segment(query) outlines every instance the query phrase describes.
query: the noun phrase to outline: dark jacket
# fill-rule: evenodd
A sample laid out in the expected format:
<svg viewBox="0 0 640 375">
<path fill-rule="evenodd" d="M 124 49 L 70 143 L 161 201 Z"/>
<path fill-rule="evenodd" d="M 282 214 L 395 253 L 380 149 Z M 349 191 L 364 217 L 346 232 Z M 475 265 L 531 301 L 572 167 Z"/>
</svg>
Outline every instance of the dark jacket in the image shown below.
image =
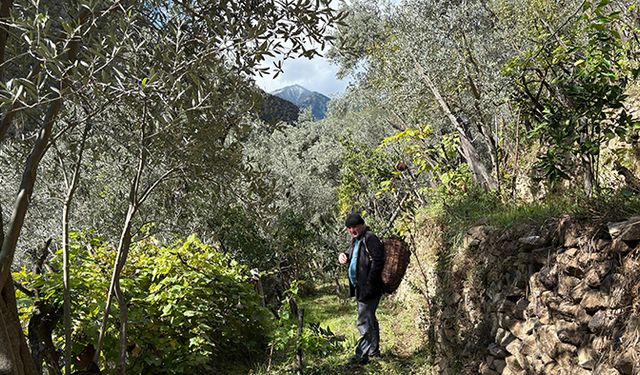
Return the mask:
<svg viewBox="0 0 640 375">
<path fill-rule="evenodd" d="M 358 253 L 358 259 L 356 265 L 356 273 L 357 287 L 354 287 L 349 279 L 350 289 L 350 298 L 355 296 L 358 301 L 365 301 L 379 297 L 383 294 L 382 281 L 381 275 L 384 262 L 384 252 L 382 243 L 378 237 L 370 231 L 368 226 L 358 238 L 362 239 Z M 353 239 L 347 254 L 350 263 L 355 239 Z"/>
</svg>

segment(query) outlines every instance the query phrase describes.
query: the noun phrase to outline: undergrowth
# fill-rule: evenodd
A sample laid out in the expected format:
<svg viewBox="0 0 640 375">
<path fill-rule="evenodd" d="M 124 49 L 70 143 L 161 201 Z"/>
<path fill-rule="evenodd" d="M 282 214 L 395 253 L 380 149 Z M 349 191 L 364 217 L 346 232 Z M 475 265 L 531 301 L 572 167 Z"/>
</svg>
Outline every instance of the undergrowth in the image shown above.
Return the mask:
<svg viewBox="0 0 640 375">
<path fill-rule="evenodd" d="M 323 333 L 329 336 L 331 341 L 341 343 L 340 349 L 329 353 L 314 350 L 303 353 L 303 374 L 386 374 L 390 375 L 401 374 L 422 374 L 429 373 L 429 357 L 422 345 L 423 334 L 416 328 L 414 312 L 397 303 L 393 297 L 383 297 L 377 313 L 381 331 L 381 347 L 382 357 L 363 366 L 355 366 L 348 364 L 348 359 L 352 356 L 359 335 L 355 325 L 357 313 L 355 300 L 337 296 L 330 287 L 323 287 L 315 294 L 302 299 L 301 304 L 304 308 L 305 330 L 318 330 L 319 326 Z M 253 371 L 255 375 L 289 374 L 296 373 L 294 362 L 289 358 L 275 358 L 270 366 L 264 365 Z"/>
<path fill-rule="evenodd" d="M 464 194 L 451 196 L 434 200 L 432 204 L 423 208 L 421 214 L 433 219 L 447 231 L 450 245 L 455 245 L 455 238 L 460 239 L 467 229 L 475 225 L 488 225 L 498 227 L 508 227 L 516 223 L 542 224 L 550 219 L 568 215 L 578 218 L 588 218 L 594 221 L 611 221 L 622 220 L 637 214 L 640 210 L 640 194 L 629 190 L 611 191 L 604 191 L 592 197 L 585 196 L 581 191 L 575 190 L 549 195 L 544 199 L 530 202 L 508 199 L 502 199 L 494 193 L 483 191 L 477 187 Z"/>
</svg>

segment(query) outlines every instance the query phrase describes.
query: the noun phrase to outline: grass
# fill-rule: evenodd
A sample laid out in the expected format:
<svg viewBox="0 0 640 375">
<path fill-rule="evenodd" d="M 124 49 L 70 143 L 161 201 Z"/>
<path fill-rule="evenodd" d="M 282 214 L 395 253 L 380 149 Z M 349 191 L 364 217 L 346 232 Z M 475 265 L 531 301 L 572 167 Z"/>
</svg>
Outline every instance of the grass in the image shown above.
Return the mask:
<svg viewBox="0 0 640 375">
<path fill-rule="evenodd" d="M 498 227 L 508 227 L 515 223 L 525 223 L 540 224 L 552 218 L 567 214 L 576 217 L 588 217 L 593 220 L 620 220 L 637 214 L 640 210 L 640 196 L 636 193 L 623 190 L 610 192 L 604 191 L 593 197 L 587 197 L 578 189 L 567 191 L 553 195 L 548 195 L 544 200 L 531 202 L 515 201 L 511 200 L 503 201 L 494 194 L 485 192 L 479 189 L 473 189 L 467 193 L 449 197 L 445 200 L 437 202 L 423 208 L 421 214 L 434 219 L 446 229 L 449 237 L 454 236 L 458 233 L 464 233 L 471 226 L 479 224 L 485 224 Z"/>
<path fill-rule="evenodd" d="M 321 327 L 330 329 L 336 336 L 343 340 L 340 349 L 332 354 L 326 355 L 311 353 L 304 353 L 304 374 L 422 374 L 429 373 L 429 358 L 422 346 L 423 334 L 414 326 L 415 312 L 405 308 L 394 301 L 392 297 L 384 297 L 377 312 L 381 333 L 381 347 L 382 357 L 374 360 L 363 366 L 352 366 L 347 363 L 349 358 L 353 355 L 356 342 L 359 337 L 355 323 L 357 318 L 356 303 L 354 299 L 347 299 L 336 296 L 329 288 L 321 288 L 315 295 L 304 298 L 302 305 L 305 309 L 305 330 L 311 322 L 319 323 Z M 259 370 L 256 374 L 280 374 L 295 373 L 291 361 L 274 364 L 267 372 L 265 368 Z"/>
</svg>

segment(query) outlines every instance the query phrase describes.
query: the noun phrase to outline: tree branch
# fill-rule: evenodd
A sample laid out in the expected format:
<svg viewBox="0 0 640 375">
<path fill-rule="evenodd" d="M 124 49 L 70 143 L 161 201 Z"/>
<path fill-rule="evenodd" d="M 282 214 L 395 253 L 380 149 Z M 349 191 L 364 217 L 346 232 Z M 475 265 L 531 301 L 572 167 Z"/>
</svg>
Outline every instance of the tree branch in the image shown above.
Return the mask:
<svg viewBox="0 0 640 375">
<path fill-rule="evenodd" d="M 4 71 L 3 64 L 4 66 L 6 46 L 8 38 L 9 32 L 9 27 L 6 22 L 2 22 L 2 26 L 0 26 L 0 81 L 4 82 Z M 10 11 L 13 5 L 13 0 L 2 0 L 0 4 L 0 22 L 8 19 L 10 15 Z"/>
<path fill-rule="evenodd" d="M 25 287 L 25 286 L 18 282 L 14 280 L 13 279 L 14 287 L 19 290 L 26 295 L 33 298 L 36 296 L 36 293 L 33 291 Z"/>
</svg>

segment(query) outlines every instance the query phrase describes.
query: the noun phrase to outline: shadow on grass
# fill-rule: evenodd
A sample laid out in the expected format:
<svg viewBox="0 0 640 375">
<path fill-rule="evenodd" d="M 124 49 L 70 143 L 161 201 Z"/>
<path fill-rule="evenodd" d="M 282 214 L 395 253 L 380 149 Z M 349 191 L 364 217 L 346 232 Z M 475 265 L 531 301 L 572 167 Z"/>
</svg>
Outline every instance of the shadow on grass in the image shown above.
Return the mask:
<svg viewBox="0 0 640 375">
<path fill-rule="evenodd" d="M 327 374 L 401 374 L 425 374 L 429 372 L 429 366 L 427 362 L 428 354 L 425 352 L 417 352 L 409 356 L 401 356 L 391 353 L 383 354 L 382 358 L 377 358 L 364 365 L 349 365 L 345 356 L 340 356 L 323 362 L 316 365 L 312 364 L 308 364 L 304 370 L 304 374 L 312 374 L 316 375 Z"/>
</svg>

